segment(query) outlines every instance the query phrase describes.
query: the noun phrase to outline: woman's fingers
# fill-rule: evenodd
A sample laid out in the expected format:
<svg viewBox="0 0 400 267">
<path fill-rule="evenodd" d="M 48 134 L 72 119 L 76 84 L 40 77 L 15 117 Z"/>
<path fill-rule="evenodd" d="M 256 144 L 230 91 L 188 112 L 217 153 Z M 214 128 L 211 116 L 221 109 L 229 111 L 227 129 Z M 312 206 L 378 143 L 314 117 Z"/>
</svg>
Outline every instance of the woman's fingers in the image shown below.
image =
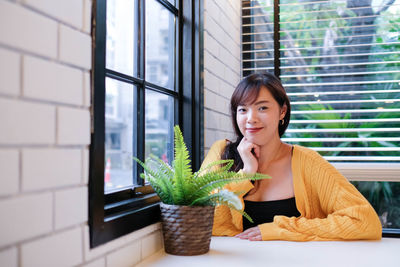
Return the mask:
<svg viewBox="0 0 400 267">
<path fill-rule="evenodd" d="M 247 239 L 251 241 L 260 241 L 262 240 L 261 233 L 258 227 L 252 227 L 241 233 L 235 236 L 241 239 Z"/>
<path fill-rule="evenodd" d="M 255 154 L 255 155 L 257 158 L 258 159 L 260 155 L 260 147 L 256 145 L 255 144 L 253 149 Z"/>
<path fill-rule="evenodd" d="M 243 170 L 244 172 L 249 173 L 253 173 L 257 172 L 258 166 L 258 159 L 260 152 L 260 148 L 256 145 L 248 141 L 246 138 L 242 138 L 241 142 L 240 143 L 237 148 L 244 165 Z M 254 151 L 254 154 L 251 152 Z"/>
</svg>

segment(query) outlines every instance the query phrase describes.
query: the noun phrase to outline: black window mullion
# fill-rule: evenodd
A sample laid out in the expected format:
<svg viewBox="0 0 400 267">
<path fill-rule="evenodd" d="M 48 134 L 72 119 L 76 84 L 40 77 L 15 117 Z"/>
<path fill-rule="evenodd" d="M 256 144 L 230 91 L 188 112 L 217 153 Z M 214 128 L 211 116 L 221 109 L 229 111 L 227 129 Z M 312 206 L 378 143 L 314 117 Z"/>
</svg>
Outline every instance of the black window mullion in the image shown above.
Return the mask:
<svg viewBox="0 0 400 267">
<path fill-rule="evenodd" d="M 138 94 L 137 103 L 138 111 L 137 109 L 138 119 L 138 124 L 136 137 L 137 143 L 137 157 L 143 161 L 145 156 L 145 86 L 144 82 L 138 87 Z M 145 17 L 146 11 L 145 0 L 139 0 L 139 30 L 138 34 L 139 42 L 139 55 L 138 63 L 139 77 L 144 81 L 145 79 L 145 59 L 146 40 Z M 139 164 L 135 163 L 137 167 L 136 181 L 138 185 L 144 185 L 145 181 L 139 177 L 139 173 L 143 173 L 143 168 Z"/>
<path fill-rule="evenodd" d="M 114 71 L 115 70 L 106 69 L 105 75 L 107 77 L 127 83 L 132 84 L 136 86 L 142 84 L 143 82 L 143 80 L 121 73 Z"/>
<path fill-rule="evenodd" d="M 154 0 L 158 2 L 171 12 L 176 16 L 178 15 L 178 9 L 168 1 L 169 0 Z M 179 8 L 180 11 L 182 9 L 180 8 Z"/>
<path fill-rule="evenodd" d="M 183 1 L 179 1 L 179 8 L 180 12 L 178 13 L 177 22 L 178 33 L 177 35 L 178 45 L 176 46 L 178 49 L 178 53 L 181 53 L 182 49 L 182 32 L 183 24 L 181 23 L 183 20 L 182 12 L 183 8 Z M 179 105 L 178 106 L 178 123 L 183 132 L 184 135 L 185 133 L 183 126 L 184 124 L 183 117 L 183 104 L 182 106 L 183 98 L 183 90 L 178 90 L 179 95 L 178 100 Z M 182 79 L 183 73 L 181 74 L 177 80 L 177 84 L 178 88 L 182 88 L 183 84 L 182 83 Z M 183 64 L 182 59 L 182 57 L 178 57 L 178 64 L 176 65 L 180 66 Z M 183 72 L 185 68 L 183 68 L 182 71 Z"/>
<path fill-rule="evenodd" d="M 173 91 L 167 88 L 159 86 L 156 84 L 145 81 L 144 84 L 145 87 L 154 91 L 167 95 L 171 96 L 176 97 L 180 94 L 179 93 L 175 91 Z"/>
<path fill-rule="evenodd" d="M 204 12 L 203 7 L 203 1 L 192 1 L 191 19 L 193 22 L 191 29 L 192 33 L 191 38 L 192 60 L 191 64 L 192 68 L 191 93 L 190 100 L 191 98 L 192 115 L 191 113 L 192 121 L 191 125 L 192 133 L 191 137 L 192 151 L 192 167 L 195 171 L 199 169 L 203 160 L 204 149 L 202 140 L 204 135 L 203 126 L 203 104 L 201 90 L 201 73 L 202 71 L 201 66 L 203 66 L 201 62 L 201 51 L 203 51 L 202 40 L 203 31 L 201 19 L 201 13 Z"/>
<path fill-rule="evenodd" d="M 104 145 L 105 137 L 105 131 L 100 130 L 105 128 L 105 116 L 95 116 L 95 114 L 105 114 L 105 85 L 106 43 L 106 0 L 100 0 L 96 2 L 96 29 L 92 34 L 96 44 L 96 48 L 94 52 L 94 62 L 93 71 L 95 74 L 95 78 L 93 82 L 93 86 L 96 92 L 93 95 L 91 111 L 92 117 L 92 122 L 90 160 L 88 193 L 89 197 L 89 211 L 90 241 L 90 246 L 93 247 L 99 244 L 98 238 L 101 234 L 104 223 L 104 167 L 105 149 Z"/>
</svg>

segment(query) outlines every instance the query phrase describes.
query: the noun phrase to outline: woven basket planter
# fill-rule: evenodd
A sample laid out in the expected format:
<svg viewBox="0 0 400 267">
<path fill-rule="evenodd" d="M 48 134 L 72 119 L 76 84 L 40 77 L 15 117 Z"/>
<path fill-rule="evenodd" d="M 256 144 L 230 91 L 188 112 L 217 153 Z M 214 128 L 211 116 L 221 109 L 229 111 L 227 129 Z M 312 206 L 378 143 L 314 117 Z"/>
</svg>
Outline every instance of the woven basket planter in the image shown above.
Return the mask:
<svg viewBox="0 0 400 267">
<path fill-rule="evenodd" d="M 171 205 L 160 203 L 164 244 L 166 253 L 177 255 L 199 255 L 209 252 L 212 231 L 214 212 L 214 207 L 210 206 L 185 206 Z"/>
</svg>

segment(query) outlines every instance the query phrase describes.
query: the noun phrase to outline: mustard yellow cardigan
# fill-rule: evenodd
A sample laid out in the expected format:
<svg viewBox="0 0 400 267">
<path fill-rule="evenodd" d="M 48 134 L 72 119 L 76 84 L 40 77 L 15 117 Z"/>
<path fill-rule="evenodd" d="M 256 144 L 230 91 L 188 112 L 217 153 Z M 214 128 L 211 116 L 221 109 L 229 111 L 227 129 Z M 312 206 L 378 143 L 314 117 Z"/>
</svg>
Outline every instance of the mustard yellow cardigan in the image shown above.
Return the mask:
<svg viewBox="0 0 400 267">
<path fill-rule="evenodd" d="M 382 227 L 378 216 L 373 208 L 369 203 L 346 178 L 316 152 L 312 150 L 295 144 L 292 159 L 292 169 L 294 189 L 297 209 L 302 213 L 300 217 L 275 216 L 273 222 L 258 225 L 263 240 L 315 241 L 320 240 L 357 240 L 365 239 L 380 240 L 382 233 Z M 233 236 L 243 231 L 242 214 L 225 206 L 218 206 L 215 211 L 213 230 L 213 235 L 220 236 Z M 226 140 L 221 140 L 214 143 L 202 165 L 203 166 L 221 158 L 221 154 L 226 145 Z M 243 196 L 254 187 L 250 181 L 232 183 L 226 186 L 228 190 L 245 192 L 239 196 L 244 206 Z"/>
</svg>

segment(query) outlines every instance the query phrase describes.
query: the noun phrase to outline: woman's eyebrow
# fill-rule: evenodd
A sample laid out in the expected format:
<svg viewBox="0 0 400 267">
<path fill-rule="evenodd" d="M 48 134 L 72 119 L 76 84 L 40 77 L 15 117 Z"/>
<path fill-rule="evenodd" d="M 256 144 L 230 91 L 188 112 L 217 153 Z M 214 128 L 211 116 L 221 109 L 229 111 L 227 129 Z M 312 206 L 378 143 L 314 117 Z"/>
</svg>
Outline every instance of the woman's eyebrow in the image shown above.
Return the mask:
<svg viewBox="0 0 400 267">
<path fill-rule="evenodd" d="M 257 105 L 267 103 L 268 103 L 270 102 L 266 100 L 263 100 L 259 101 L 253 104 Z"/>
</svg>

